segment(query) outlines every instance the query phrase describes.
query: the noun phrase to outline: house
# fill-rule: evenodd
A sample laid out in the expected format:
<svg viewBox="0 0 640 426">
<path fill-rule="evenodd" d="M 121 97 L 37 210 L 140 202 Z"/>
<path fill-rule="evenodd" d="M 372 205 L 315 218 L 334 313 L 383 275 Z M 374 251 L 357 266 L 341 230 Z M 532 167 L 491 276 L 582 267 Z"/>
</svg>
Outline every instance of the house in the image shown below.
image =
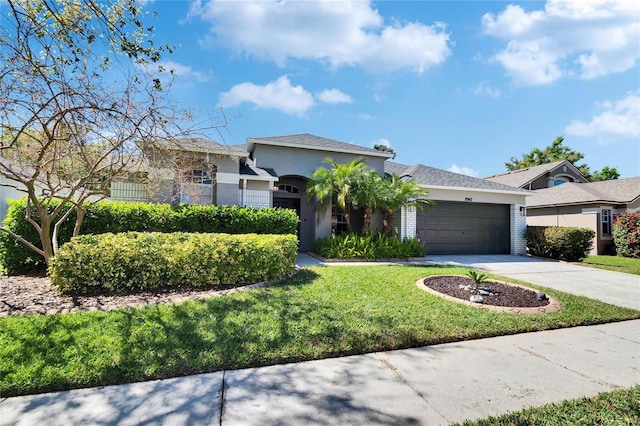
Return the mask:
<svg viewBox="0 0 640 426">
<path fill-rule="evenodd" d="M 437 203 L 425 213 L 406 208 L 396 215 L 396 227 L 400 238 L 418 237 L 425 245 L 428 253 L 499 253 L 524 254 L 525 202 L 527 191 L 502 184 L 457 174 L 421 165 L 409 166 L 389 161 L 393 154 L 309 134 L 299 134 L 273 137 L 249 138 L 241 145 L 223 145 L 209 140 L 195 139 L 184 141 L 160 154 L 150 156 L 149 177 L 146 184 L 135 182 L 113 182 L 111 198 L 128 200 L 147 199 L 161 202 L 178 203 L 221 204 L 260 207 L 278 207 L 294 209 L 300 218 L 299 235 L 301 252 L 310 250 L 314 240 L 340 231 L 341 215 L 334 208 L 321 214 L 316 211 L 315 200 L 310 200 L 305 196 L 309 177 L 317 168 L 327 166 L 324 160 L 329 157 L 342 164 L 360 158 L 372 169 L 381 174 L 394 172 L 413 180 L 430 191 L 429 198 Z M 373 222 L 382 220 L 379 215 L 373 217 Z"/>
<path fill-rule="evenodd" d="M 565 226 L 582 227 L 591 229 L 596 233 L 590 254 L 594 255 L 603 254 L 609 254 L 614 252 L 612 232 L 613 219 L 620 213 L 640 211 L 640 177 L 626 178 L 599 182 L 583 183 L 568 183 L 550 188 L 534 191 L 533 195 L 527 198 L 527 224 L 542 226 Z"/>
<path fill-rule="evenodd" d="M 527 216 L 526 225 L 539 226 L 551 226 L 582 227 L 591 229 L 596 233 L 590 255 L 613 253 L 612 223 L 615 216 L 623 212 L 632 212 L 640 210 L 640 177 L 597 182 L 589 182 L 581 172 L 568 159 L 526 168 L 484 178 L 495 183 L 500 183 L 530 190 L 532 195 L 526 200 Z"/>
<path fill-rule="evenodd" d="M 553 187 L 566 183 L 571 182 L 587 183 L 588 181 L 577 167 L 567 160 L 563 160 L 541 165 L 514 170 L 504 173 L 486 177 L 485 179 L 494 182 L 529 190 L 534 190 Z"/>
</svg>

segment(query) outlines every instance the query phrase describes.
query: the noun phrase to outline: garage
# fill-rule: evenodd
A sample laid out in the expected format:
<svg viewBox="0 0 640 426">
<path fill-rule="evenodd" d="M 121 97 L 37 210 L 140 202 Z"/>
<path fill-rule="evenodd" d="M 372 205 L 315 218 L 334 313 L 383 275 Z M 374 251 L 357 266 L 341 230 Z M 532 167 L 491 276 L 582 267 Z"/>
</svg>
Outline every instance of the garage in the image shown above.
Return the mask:
<svg viewBox="0 0 640 426">
<path fill-rule="evenodd" d="M 426 254 L 510 254 L 510 206 L 506 204 L 493 204 L 441 201 L 435 201 L 433 206 L 429 207 L 423 212 L 418 212 L 416 219 L 416 235 L 426 248 Z"/>
</svg>

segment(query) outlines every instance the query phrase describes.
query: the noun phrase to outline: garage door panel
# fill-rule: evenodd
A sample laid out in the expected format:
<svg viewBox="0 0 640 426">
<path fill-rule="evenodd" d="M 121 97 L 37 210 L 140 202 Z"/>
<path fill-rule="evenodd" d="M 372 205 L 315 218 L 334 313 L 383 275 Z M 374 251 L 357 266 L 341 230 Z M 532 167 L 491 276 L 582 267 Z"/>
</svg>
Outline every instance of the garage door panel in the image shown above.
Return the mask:
<svg viewBox="0 0 640 426">
<path fill-rule="evenodd" d="M 510 222 L 508 205 L 446 202 L 438 202 L 424 212 L 418 212 L 417 219 L 417 236 L 425 246 L 428 254 L 508 254 L 510 250 Z"/>
</svg>

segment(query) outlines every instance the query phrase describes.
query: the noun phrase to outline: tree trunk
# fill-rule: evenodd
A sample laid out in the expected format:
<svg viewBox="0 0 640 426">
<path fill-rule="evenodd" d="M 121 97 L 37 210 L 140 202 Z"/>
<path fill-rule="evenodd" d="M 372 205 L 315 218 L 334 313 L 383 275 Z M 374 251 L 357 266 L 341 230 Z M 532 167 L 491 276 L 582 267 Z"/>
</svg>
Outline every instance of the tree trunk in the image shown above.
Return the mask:
<svg viewBox="0 0 640 426">
<path fill-rule="evenodd" d="M 41 229 L 40 238 L 42 245 L 43 257 L 48 268 L 50 264 L 50 260 L 54 255 L 54 250 L 51 235 L 51 219 L 47 218 L 41 217 Z"/>
<path fill-rule="evenodd" d="M 363 234 L 369 234 L 370 230 L 370 224 L 371 220 L 372 212 L 373 209 L 368 206 L 364 208 L 363 219 L 363 231 L 362 229 Z"/>
<path fill-rule="evenodd" d="M 392 225 L 395 218 L 395 211 L 388 210 L 383 221 L 382 235 L 387 235 L 391 230 Z"/>
</svg>

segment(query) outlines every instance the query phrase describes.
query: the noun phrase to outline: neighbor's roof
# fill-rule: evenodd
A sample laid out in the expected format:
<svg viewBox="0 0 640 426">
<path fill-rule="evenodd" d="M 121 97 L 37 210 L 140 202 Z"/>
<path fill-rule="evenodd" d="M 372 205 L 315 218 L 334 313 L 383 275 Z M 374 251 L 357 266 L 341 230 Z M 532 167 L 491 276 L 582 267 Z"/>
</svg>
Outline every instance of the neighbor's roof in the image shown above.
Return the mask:
<svg viewBox="0 0 640 426">
<path fill-rule="evenodd" d="M 380 151 L 362 146 L 338 141 L 309 134 L 299 134 L 295 135 L 290 135 L 270 137 L 247 138 L 247 150 L 251 152 L 256 144 L 308 149 L 323 151 L 347 153 L 352 154 L 389 158 L 393 157 L 393 153 Z"/>
<path fill-rule="evenodd" d="M 640 198 L 640 177 L 628 178 L 597 182 L 585 183 L 567 183 L 552 187 L 533 191 L 533 195 L 527 199 L 527 207 L 542 207 L 566 205 L 602 203 L 623 204 L 628 204 Z"/>
<path fill-rule="evenodd" d="M 531 182 L 564 164 L 571 167 L 576 171 L 581 174 L 579 170 L 570 162 L 567 159 L 554 162 L 510 171 L 502 174 L 498 174 L 486 177 L 484 179 L 494 182 L 517 187 L 523 187 L 527 185 Z"/>
<path fill-rule="evenodd" d="M 171 150 L 194 152 L 219 154 L 243 157 L 247 157 L 248 153 L 244 150 L 242 146 L 221 144 L 213 140 L 201 138 L 184 138 L 170 141 L 164 140 L 159 141 L 158 143 Z"/>
<path fill-rule="evenodd" d="M 385 173 L 395 173 L 403 177 L 411 177 L 420 185 L 429 188 L 467 189 L 482 190 L 526 195 L 531 192 L 519 188 L 464 175 L 435 168 L 419 164 L 413 166 L 409 166 L 398 163 L 387 161 L 385 164 Z"/>
</svg>

